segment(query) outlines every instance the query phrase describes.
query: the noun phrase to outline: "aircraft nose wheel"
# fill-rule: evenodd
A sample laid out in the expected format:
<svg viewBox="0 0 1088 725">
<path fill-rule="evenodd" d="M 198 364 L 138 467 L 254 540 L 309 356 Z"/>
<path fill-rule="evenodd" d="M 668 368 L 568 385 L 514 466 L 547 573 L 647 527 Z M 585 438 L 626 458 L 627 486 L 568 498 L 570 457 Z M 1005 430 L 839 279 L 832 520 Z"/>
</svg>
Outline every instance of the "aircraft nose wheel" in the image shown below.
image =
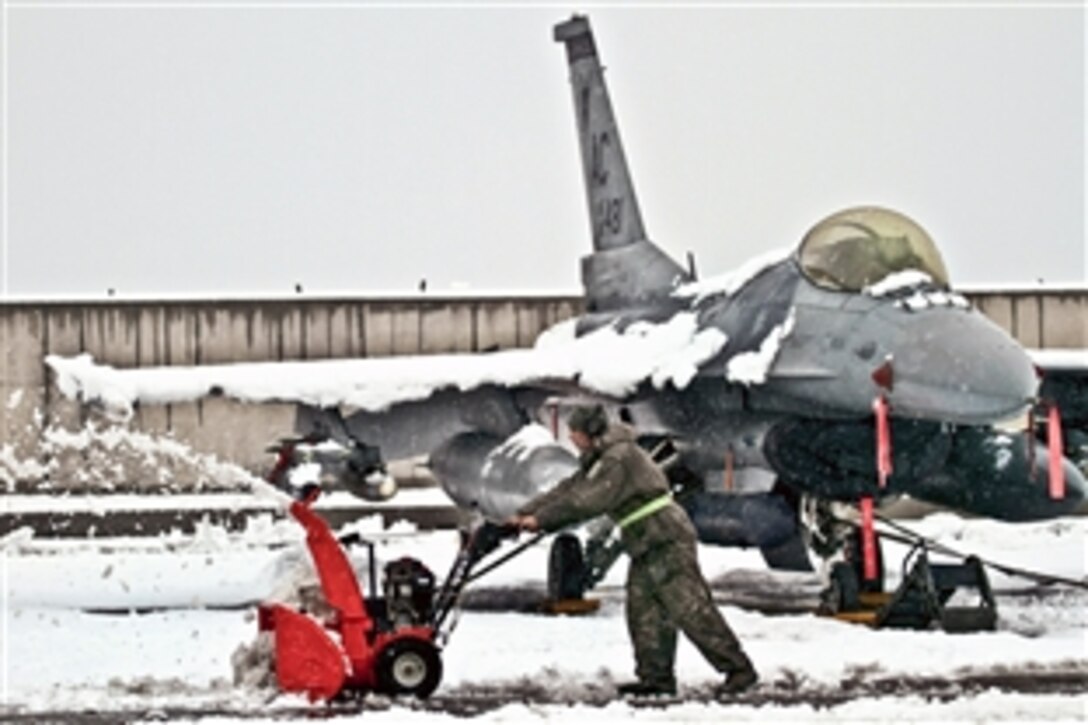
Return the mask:
<svg viewBox="0 0 1088 725">
<path fill-rule="evenodd" d="M 437 687 L 441 679 L 442 671 L 441 661 L 437 648 L 429 642 L 419 639 L 402 639 L 392 643 L 379 654 L 377 670 L 378 690 L 386 694 L 395 695 L 412 695 L 422 699 L 428 697 Z"/>
</svg>

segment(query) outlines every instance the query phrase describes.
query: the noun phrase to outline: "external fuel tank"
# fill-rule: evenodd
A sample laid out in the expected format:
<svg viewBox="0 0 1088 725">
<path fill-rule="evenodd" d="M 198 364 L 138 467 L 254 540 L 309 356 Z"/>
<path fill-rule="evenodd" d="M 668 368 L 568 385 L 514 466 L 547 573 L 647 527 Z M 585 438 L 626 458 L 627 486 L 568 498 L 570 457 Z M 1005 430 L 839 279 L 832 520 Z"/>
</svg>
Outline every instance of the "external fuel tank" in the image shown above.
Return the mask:
<svg viewBox="0 0 1088 725">
<path fill-rule="evenodd" d="M 430 467 L 446 492 L 458 506 L 477 511 L 489 520 L 500 520 L 512 514 L 522 505 L 550 488 L 577 469 L 578 461 L 574 454 L 556 442 L 543 426 L 528 426 L 506 440 L 493 435 L 476 431 L 459 433 L 447 441 L 431 454 Z"/>
</svg>

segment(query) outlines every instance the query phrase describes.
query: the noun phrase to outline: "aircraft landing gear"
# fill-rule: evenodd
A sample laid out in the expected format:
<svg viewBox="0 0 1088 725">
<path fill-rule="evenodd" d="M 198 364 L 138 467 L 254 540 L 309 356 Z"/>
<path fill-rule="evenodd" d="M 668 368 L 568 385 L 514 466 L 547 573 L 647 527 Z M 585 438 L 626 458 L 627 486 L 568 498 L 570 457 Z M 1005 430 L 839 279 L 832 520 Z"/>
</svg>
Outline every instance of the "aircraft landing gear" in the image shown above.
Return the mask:
<svg viewBox="0 0 1088 725">
<path fill-rule="evenodd" d="M 862 529 L 852 521 L 857 512 L 853 506 L 805 496 L 801 502 L 801 516 L 802 528 L 809 548 L 823 560 L 827 583 L 823 596 L 823 608 L 832 612 L 847 611 L 857 608 L 862 594 L 884 592 L 884 566 L 880 537 L 876 536 L 876 578 L 865 579 L 862 551 Z"/>
<path fill-rule="evenodd" d="M 596 582 L 590 578 L 590 566 L 578 537 L 572 534 L 566 533 L 557 536 L 550 549 L 547 585 L 549 598 L 542 605 L 541 610 L 548 614 L 582 615 L 598 611 L 600 604 L 599 599 L 585 598 L 585 594 Z"/>
<path fill-rule="evenodd" d="M 821 593 L 821 610 L 830 614 L 842 612 L 856 611 L 862 608 L 868 594 L 881 594 L 884 590 L 884 566 L 879 537 L 877 537 L 876 548 L 877 576 L 872 579 L 865 579 L 864 575 L 861 551 L 861 529 L 856 527 L 843 543 L 843 558 L 830 564 L 827 586 Z"/>
</svg>

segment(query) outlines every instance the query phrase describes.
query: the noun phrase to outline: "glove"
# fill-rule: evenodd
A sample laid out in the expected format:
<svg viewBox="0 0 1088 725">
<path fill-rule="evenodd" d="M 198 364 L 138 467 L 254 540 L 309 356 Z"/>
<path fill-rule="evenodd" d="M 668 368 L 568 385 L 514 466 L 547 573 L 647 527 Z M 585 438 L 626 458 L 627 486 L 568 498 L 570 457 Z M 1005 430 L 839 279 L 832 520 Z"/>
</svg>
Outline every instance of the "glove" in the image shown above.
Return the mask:
<svg viewBox="0 0 1088 725">
<path fill-rule="evenodd" d="M 517 537 L 518 529 L 507 524 L 497 524 L 488 521 L 482 524 L 474 533 L 472 543 L 472 551 L 474 558 L 479 558 L 489 553 L 498 547 L 502 540 Z"/>
</svg>

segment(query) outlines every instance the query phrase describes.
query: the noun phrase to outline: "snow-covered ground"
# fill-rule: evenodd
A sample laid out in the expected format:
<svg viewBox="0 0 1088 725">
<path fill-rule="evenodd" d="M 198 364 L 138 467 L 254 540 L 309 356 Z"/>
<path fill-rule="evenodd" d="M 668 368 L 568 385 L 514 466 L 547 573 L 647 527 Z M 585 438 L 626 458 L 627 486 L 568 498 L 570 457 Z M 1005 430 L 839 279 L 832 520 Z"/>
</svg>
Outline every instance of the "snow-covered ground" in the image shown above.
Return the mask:
<svg viewBox="0 0 1088 725">
<path fill-rule="evenodd" d="M 250 603 L 273 596 L 306 560 L 301 530 L 291 522 L 259 517 L 240 535 L 207 525 L 194 534 L 145 539 L 43 540 L 16 533 L 3 540 L 2 702 L 1 717 L 108 711 L 120 718 L 166 716 L 220 722 L 292 719 L 308 706 L 302 698 L 234 687 L 231 654 L 254 639 L 256 625 Z M 517 613 L 465 611 L 443 655 L 445 676 L 436 698 L 475 691 L 510 692 L 512 703 L 479 715 L 478 722 L 650 720 L 890 721 L 895 720 L 1085 720 L 1088 715 L 1088 684 L 1075 694 L 954 689 L 942 695 L 872 696 L 822 704 L 809 701 L 723 704 L 698 701 L 719 679 L 688 642 L 681 642 L 677 666 L 684 703 L 641 709 L 623 701 L 604 704 L 599 694 L 631 676 L 631 655 L 624 622 L 621 588 L 626 566 L 620 564 L 601 587 L 602 610 L 586 617 L 550 617 Z M 1039 590 L 1032 584 L 991 571 L 991 582 L 1001 594 L 997 632 L 953 635 L 935 631 L 876 631 L 807 614 L 773 615 L 723 605 L 723 611 L 752 656 L 767 687 L 780 691 L 788 687 L 833 695 L 859 682 L 910 679 L 954 680 L 995 673 L 1073 674 L 1088 682 L 1088 593 L 1070 587 Z M 1088 518 L 1071 518 L 1036 524 L 1013 525 L 937 514 L 915 526 L 944 544 L 1007 564 L 1083 580 L 1087 572 Z M 416 533 L 406 526 L 383 531 L 377 518 L 356 523 L 356 528 L 377 542 L 381 560 L 412 554 L 443 576 L 456 550 L 455 532 Z M 547 546 L 537 545 L 481 582 L 489 587 L 539 586 L 546 568 Z M 765 570 L 757 553 L 705 547 L 699 555 L 709 580 L 739 581 L 728 572 Z M 397 703 L 340 718 L 391 722 L 425 722 L 454 719 L 455 715 Z M 779 585 L 778 596 L 789 596 L 798 575 L 753 576 Z M 885 553 L 893 585 L 904 549 L 890 544 Z M 544 702 L 518 702 L 525 691 L 554 693 Z M 352 550 L 360 562 L 365 549 Z"/>
</svg>

